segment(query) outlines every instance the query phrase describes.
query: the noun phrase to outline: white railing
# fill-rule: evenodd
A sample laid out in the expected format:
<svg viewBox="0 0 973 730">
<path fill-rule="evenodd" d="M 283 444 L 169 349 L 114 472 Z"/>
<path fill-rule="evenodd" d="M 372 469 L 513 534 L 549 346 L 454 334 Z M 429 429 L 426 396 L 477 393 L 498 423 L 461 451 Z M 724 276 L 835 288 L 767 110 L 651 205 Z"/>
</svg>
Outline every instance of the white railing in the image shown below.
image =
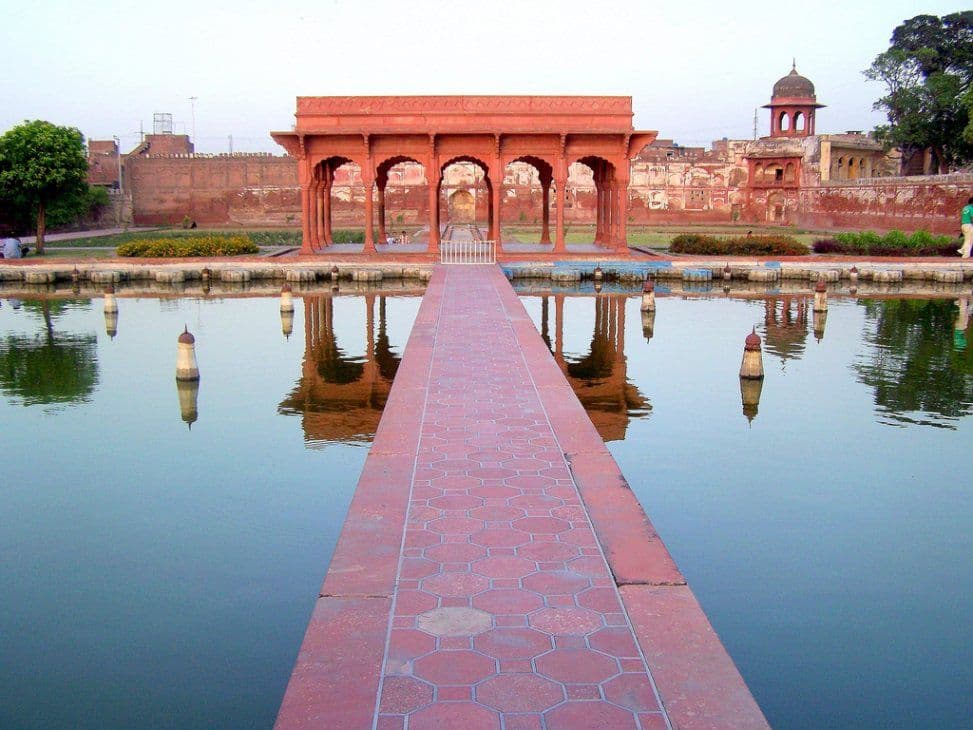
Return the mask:
<svg viewBox="0 0 973 730">
<path fill-rule="evenodd" d="M 444 241 L 440 243 L 441 264 L 496 264 L 496 247 L 494 241 L 474 241 Z"/>
</svg>

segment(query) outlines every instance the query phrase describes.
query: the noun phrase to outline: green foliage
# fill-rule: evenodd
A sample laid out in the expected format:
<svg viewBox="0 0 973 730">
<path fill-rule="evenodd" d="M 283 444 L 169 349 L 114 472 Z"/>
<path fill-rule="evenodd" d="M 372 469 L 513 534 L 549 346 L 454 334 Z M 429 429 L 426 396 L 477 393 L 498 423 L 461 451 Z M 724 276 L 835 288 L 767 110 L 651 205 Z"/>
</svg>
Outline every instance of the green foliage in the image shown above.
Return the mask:
<svg viewBox="0 0 973 730">
<path fill-rule="evenodd" d="M 957 247 L 956 240 L 947 235 L 935 235 L 926 231 L 919 231 L 909 234 L 894 229 L 883 236 L 873 231 L 840 233 L 829 239 L 822 239 L 814 243 L 814 250 L 818 253 L 829 253 L 882 256 L 953 256 Z"/>
<path fill-rule="evenodd" d="M 364 230 L 334 230 L 332 233 L 334 243 L 364 243 Z"/>
<path fill-rule="evenodd" d="M 910 423 L 941 424 L 923 419 L 923 413 L 930 413 L 951 419 L 957 419 L 969 415 L 973 408 L 973 348 L 956 346 L 952 336 L 956 315 L 956 305 L 949 299 L 918 300 L 894 299 L 865 302 L 867 320 L 875 325 L 865 329 L 865 337 L 873 345 L 871 357 L 854 366 L 860 381 L 872 387 L 876 406 L 890 419 Z"/>
<path fill-rule="evenodd" d="M 87 401 L 98 382 L 97 339 L 94 334 L 67 334 L 55 332 L 55 319 L 66 309 L 79 303 L 64 300 L 54 301 L 46 300 L 24 301 L 24 309 L 40 318 L 44 324 L 36 336 L 8 335 L 0 341 L 0 390 L 25 405 L 46 404 L 63 404 Z"/>
<path fill-rule="evenodd" d="M 907 153 L 930 148 L 936 156 L 942 173 L 973 160 L 973 89 L 973 10 L 942 16 L 920 15 L 905 21 L 894 30 L 889 49 L 877 56 L 865 74 L 868 78 L 885 83 L 887 94 L 874 104 L 874 109 L 886 111 L 889 124 L 876 128 L 876 137 L 889 146 L 899 146 Z"/>
<path fill-rule="evenodd" d="M 88 186 L 81 194 L 70 194 L 62 196 L 49 205 L 46 212 L 47 224 L 52 227 L 64 226 L 78 223 L 84 220 L 94 218 L 100 211 L 110 203 L 107 191 L 102 186 Z"/>
<path fill-rule="evenodd" d="M 42 249 L 47 207 L 66 197 L 81 197 L 87 189 L 87 164 L 82 133 L 74 128 L 57 126 L 49 122 L 37 120 L 26 122 L 9 130 L 0 137 L 0 200 L 11 212 L 15 220 L 24 221 L 33 218 L 37 221 L 38 248 Z"/>
<path fill-rule="evenodd" d="M 235 256 L 258 253 L 258 247 L 247 236 L 202 235 L 198 236 L 174 236 L 163 238 L 147 239 L 123 244 L 116 249 L 117 255 L 125 257 L 138 257 L 161 258 Z"/>
<path fill-rule="evenodd" d="M 731 255 L 774 256 L 792 256 L 807 255 L 808 249 L 794 238 L 786 235 L 765 235 L 720 237 L 702 234 L 682 234 L 673 238 L 669 248 L 670 252 L 694 255 Z"/>
</svg>

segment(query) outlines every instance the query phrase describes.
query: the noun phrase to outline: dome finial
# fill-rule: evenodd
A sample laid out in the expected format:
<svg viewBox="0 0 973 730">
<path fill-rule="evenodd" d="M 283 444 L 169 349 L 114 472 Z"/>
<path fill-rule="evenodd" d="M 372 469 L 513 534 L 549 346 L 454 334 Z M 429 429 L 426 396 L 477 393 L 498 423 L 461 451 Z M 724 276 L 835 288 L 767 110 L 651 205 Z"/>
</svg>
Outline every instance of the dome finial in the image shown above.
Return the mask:
<svg viewBox="0 0 973 730">
<path fill-rule="evenodd" d="M 796 74 L 796 57 L 792 57 L 792 72 Z"/>
</svg>

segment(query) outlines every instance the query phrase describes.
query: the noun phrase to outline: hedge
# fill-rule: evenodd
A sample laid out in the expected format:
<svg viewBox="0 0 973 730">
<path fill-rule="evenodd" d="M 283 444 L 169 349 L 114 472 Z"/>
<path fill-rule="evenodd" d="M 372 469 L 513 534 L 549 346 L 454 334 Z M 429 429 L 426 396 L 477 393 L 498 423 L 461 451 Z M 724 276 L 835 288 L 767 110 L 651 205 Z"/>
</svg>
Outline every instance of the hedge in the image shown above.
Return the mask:
<svg viewBox="0 0 973 730">
<path fill-rule="evenodd" d="M 897 230 L 893 230 L 884 235 L 869 231 L 863 232 L 837 234 L 832 238 L 819 239 L 813 244 L 814 252 L 821 253 L 885 256 L 955 256 L 958 245 L 958 240 L 946 235 L 935 235 L 926 231 L 919 231 L 909 234 Z"/>
<path fill-rule="evenodd" d="M 189 237 L 164 237 L 134 241 L 123 244 L 116 249 L 117 255 L 125 257 L 139 257 L 162 258 L 235 256 L 256 253 L 260 250 L 246 235 L 202 235 Z"/>
<path fill-rule="evenodd" d="M 807 255 L 808 248 L 792 237 L 784 235 L 767 235 L 720 237 L 702 234 L 682 234 L 673 238 L 669 247 L 669 252 L 696 255 L 740 255 L 763 256 L 792 256 Z"/>
</svg>

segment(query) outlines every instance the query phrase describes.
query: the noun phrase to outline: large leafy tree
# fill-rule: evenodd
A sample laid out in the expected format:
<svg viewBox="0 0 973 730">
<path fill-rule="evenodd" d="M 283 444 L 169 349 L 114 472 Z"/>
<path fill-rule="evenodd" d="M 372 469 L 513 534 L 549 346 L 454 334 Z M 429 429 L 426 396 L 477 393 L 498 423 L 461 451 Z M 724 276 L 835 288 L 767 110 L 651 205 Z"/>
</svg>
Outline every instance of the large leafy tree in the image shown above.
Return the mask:
<svg viewBox="0 0 973 730">
<path fill-rule="evenodd" d="M 0 136 L 0 199 L 11 211 L 15 219 L 27 216 L 36 221 L 37 253 L 43 253 L 47 214 L 51 206 L 64 205 L 87 195 L 87 164 L 82 133 L 75 128 L 58 126 L 46 121 L 34 120 L 18 125 Z"/>
<path fill-rule="evenodd" d="M 875 103 L 875 109 L 886 111 L 889 123 L 876 128 L 876 136 L 891 146 L 898 146 L 907 154 L 926 149 L 933 151 L 940 172 L 947 172 L 973 160 L 973 126 L 970 111 L 973 97 L 973 11 L 964 11 L 944 16 L 920 15 L 905 21 L 893 31 L 889 49 L 877 56 L 865 74 L 868 78 L 882 81 L 888 93 Z"/>
</svg>

